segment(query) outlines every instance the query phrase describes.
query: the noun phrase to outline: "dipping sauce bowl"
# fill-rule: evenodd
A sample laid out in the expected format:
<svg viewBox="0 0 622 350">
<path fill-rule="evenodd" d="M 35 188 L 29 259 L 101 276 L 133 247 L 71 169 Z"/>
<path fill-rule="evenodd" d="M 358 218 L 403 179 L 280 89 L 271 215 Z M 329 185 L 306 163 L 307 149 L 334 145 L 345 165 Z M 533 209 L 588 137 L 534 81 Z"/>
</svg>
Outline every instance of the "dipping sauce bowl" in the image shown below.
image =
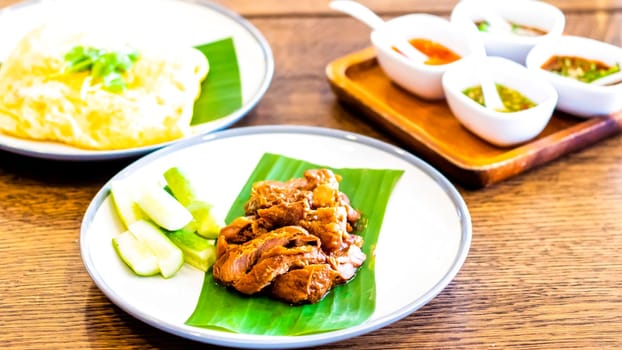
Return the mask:
<svg viewBox="0 0 622 350">
<path fill-rule="evenodd" d="M 577 57 L 600 62 L 608 66 L 622 65 L 622 48 L 600 41 L 588 38 L 575 36 L 563 36 L 537 45 L 531 50 L 527 58 L 527 68 L 552 83 L 559 95 L 558 109 L 567 113 L 582 117 L 604 116 L 622 110 L 622 83 L 608 86 L 603 86 L 582 81 L 545 70 L 543 66 L 554 56 L 562 56 Z"/>
<path fill-rule="evenodd" d="M 468 35 L 458 26 L 440 17 L 426 14 L 411 14 L 391 19 L 371 33 L 371 41 L 376 50 L 378 62 L 383 70 L 392 81 L 406 90 L 424 99 L 431 100 L 439 100 L 445 97 L 442 85 L 442 77 L 446 70 L 465 59 L 472 56 L 484 56 L 483 43 L 474 36 Z M 458 60 L 445 64 L 426 64 L 425 62 L 409 59 L 397 51 L 392 43 L 392 38 L 399 40 L 405 40 L 422 39 L 429 44 L 440 44 L 459 56 Z"/>
<path fill-rule="evenodd" d="M 510 1 L 488 0 L 461 0 L 453 9 L 450 18 L 451 22 L 464 26 L 472 26 L 478 29 L 479 35 L 484 42 L 487 55 L 504 57 L 524 65 L 528 53 L 535 45 L 550 38 L 562 35 L 565 27 L 565 17 L 561 10 L 554 6 L 541 1 L 533 0 L 514 0 Z M 496 26 L 485 21 L 487 17 L 498 18 L 504 25 Z"/>
<path fill-rule="evenodd" d="M 495 145 L 503 147 L 516 145 L 535 138 L 545 127 L 552 116 L 558 97 L 556 91 L 550 83 L 541 76 L 517 63 L 501 57 L 486 57 L 467 60 L 453 67 L 446 72 L 442 80 L 448 104 L 452 112 L 462 125 L 481 138 Z M 465 95 L 464 90 L 480 84 L 480 77 L 477 72 L 485 68 L 494 79 L 496 83 L 517 91 L 536 104 L 533 107 L 515 112 L 503 112 L 486 108 Z"/>
</svg>

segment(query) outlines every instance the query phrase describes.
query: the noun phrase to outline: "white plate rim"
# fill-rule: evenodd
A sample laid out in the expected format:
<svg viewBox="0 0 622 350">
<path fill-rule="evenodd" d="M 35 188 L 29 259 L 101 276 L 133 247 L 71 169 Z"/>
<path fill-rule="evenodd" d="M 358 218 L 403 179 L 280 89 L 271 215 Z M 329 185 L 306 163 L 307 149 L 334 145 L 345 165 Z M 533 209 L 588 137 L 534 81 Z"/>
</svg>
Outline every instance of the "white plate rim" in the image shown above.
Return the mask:
<svg viewBox="0 0 622 350">
<path fill-rule="evenodd" d="M 64 153 L 48 152 L 26 147 L 14 146 L 6 141 L 12 139 L 24 144 L 42 144 L 55 142 L 20 139 L 0 132 L 0 150 L 30 157 L 63 161 L 101 161 L 136 157 L 181 141 L 202 136 L 208 133 L 225 129 L 239 121 L 253 110 L 266 93 L 272 81 L 274 74 L 274 59 L 271 47 L 261 32 L 251 23 L 240 15 L 222 5 L 215 3 L 210 0 L 176 0 L 176 1 L 203 6 L 213 10 L 231 19 L 247 31 L 258 43 L 263 53 L 266 72 L 260 85 L 256 92 L 241 108 L 227 116 L 212 122 L 214 126 L 208 127 L 202 127 L 198 133 L 184 138 L 154 145 L 118 150 L 85 150 L 77 148 L 75 153 Z M 0 16 L 25 7 L 40 5 L 49 0 L 26 0 L 0 9 Z"/>
<path fill-rule="evenodd" d="M 87 208 L 81 224 L 80 237 L 80 247 L 82 261 L 88 273 L 99 289 L 117 306 L 134 317 L 152 326 L 168 333 L 199 342 L 228 347 L 254 349 L 288 349 L 314 346 L 332 343 L 362 335 L 386 326 L 406 317 L 425 305 L 440 293 L 454 278 L 460 270 L 466 259 L 470 248 L 472 236 L 471 216 L 466 204 L 460 193 L 448 179 L 429 164 L 412 154 L 398 147 L 376 139 L 356 133 L 323 127 L 288 125 L 265 125 L 234 128 L 182 141 L 151 153 L 133 162 L 112 177 L 97 193 Z M 170 323 L 163 322 L 154 318 L 120 299 L 112 290 L 107 289 L 105 284 L 98 274 L 90 259 L 86 236 L 97 211 L 108 195 L 111 182 L 124 177 L 157 158 L 182 149 L 203 143 L 224 138 L 273 133 L 316 135 L 352 141 L 384 151 L 413 165 L 430 177 L 448 196 L 455 208 L 460 221 L 461 231 L 460 245 L 451 266 L 437 284 L 420 297 L 389 315 L 349 328 L 317 334 L 287 337 L 266 336 L 266 342 L 260 343 L 253 341 L 235 339 L 235 333 L 214 331 L 209 337 L 199 332 L 188 331 L 191 326 L 180 326 Z"/>
</svg>

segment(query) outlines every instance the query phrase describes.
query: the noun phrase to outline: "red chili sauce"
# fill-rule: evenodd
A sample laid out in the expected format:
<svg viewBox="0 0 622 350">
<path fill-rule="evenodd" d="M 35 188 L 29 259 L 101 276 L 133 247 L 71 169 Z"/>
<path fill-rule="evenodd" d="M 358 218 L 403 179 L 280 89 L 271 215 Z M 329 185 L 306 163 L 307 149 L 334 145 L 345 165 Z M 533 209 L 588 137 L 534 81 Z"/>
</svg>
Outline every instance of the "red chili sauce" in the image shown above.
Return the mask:
<svg viewBox="0 0 622 350">
<path fill-rule="evenodd" d="M 428 39 L 418 38 L 413 39 L 409 40 L 410 44 L 414 46 L 418 50 L 427 56 L 428 56 L 428 60 L 423 63 L 431 65 L 441 65 L 451 63 L 460 59 L 461 57 L 453 51 L 441 44 L 434 41 Z M 397 48 L 393 47 L 393 51 L 394 50 L 401 53 Z"/>
</svg>

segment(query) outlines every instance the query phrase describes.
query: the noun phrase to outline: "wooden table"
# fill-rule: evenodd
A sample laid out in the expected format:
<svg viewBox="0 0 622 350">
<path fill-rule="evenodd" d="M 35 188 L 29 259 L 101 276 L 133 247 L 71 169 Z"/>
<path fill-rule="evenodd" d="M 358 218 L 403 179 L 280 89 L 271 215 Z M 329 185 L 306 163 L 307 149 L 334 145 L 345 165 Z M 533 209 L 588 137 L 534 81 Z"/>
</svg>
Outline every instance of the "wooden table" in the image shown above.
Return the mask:
<svg viewBox="0 0 622 350">
<path fill-rule="evenodd" d="M 470 190 L 459 188 L 472 214 L 473 238 L 469 255 L 457 278 L 439 295 L 416 313 L 375 332 L 317 349 L 342 348 L 371 349 L 497 349 L 514 348 L 539 349 L 622 349 L 622 138 L 616 135 L 593 146 L 486 189 Z M 173 349 L 212 348 L 154 329 L 120 310 L 101 293 L 83 268 L 79 248 L 80 222 L 89 202 L 104 182 L 131 161 L 127 160 L 96 163 L 66 163 L 27 158 L 0 151 L 0 349 L 76 348 Z M 270 124 L 314 125 L 353 131 L 394 143 L 391 138 L 337 102 L 325 77 L 324 68 L 331 60 L 367 46 L 369 30 L 360 23 L 328 10 L 326 1 L 314 0 L 295 1 L 269 0 L 258 1 L 220 1 L 246 17 L 266 36 L 275 54 L 276 70 L 270 89 L 254 111 L 234 127 Z M 567 16 L 567 33 L 595 38 L 622 46 L 622 1 L 554 0 Z M 422 10 L 446 16 L 456 0 L 368 0 L 363 2 L 388 17 Z M 0 0 L 0 7 L 16 1 Z"/>
</svg>

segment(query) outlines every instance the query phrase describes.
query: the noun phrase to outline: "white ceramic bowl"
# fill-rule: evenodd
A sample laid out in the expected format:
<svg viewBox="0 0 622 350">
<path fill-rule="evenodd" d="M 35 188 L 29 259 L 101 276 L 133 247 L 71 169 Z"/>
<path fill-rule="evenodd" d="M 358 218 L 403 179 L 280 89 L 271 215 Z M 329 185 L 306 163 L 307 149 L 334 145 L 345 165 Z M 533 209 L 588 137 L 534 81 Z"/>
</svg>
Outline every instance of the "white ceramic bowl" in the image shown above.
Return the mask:
<svg viewBox="0 0 622 350">
<path fill-rule="evenodd" d="M 443 85 L 450 109 L 457 119 L 468 129 L 483 139 L 495 145 L 504 147 L 519 144 L 536 137 L 545 127 L 550 119 L 557 101 L 557 93 L 551 84 L 545 79 L 521 65 L 505 58 L 497 57 L 486 57 L 467 60 L 447 71 L 443 78 Z M 535 107 L 516 112 L 500 112 L 488 109 L 464 95 L 463 90 L 473 86 L 480 85 L 478 73 L 479 69 L 487 69 L 496 83 L 504 85 L 518 91 L 537 104 Z"/>
<path fill-rule="evenodd" d="M 487 55 L 504 57 L 524 65 L 528 53 L 535 45 L 552 37 L 560 36 L 563 32 L 565 25 L 565 16 L 559 9 L 542 1 L 532 0 L 514 0 L 510 1 L 490 0 L 462 0 L 453 9 L 450 17 L 452 22 L 464 27 L 469 26 L 476 29 L 475 22 L 483 19 L 482 13 L 487 10 L 498 15 L 507 21 L 526 26 L 537 28 L 547 32 L 547 34 L 533 37 L 523 36 L 501 31 L 479 32 L 479 35 L 484 42 Z"/>
<path fill-rule="evenodd" d="M 551 57 L 555 55 L 564 55 L 575 56 L 600 61 L 608 65 L 622 64 L 622 48 L 603 42 L 583 37 L 569 36 L 562 36 L 537 45 L 530 52 L 527 58 L 527 67 L 552 83 L 559 95 L 558 109 L 567 113 L 582 117 L 604 116 L 622 110 L 622 84 L 610 86 L 602 86 L 581 82 L 572 78 L 564 77 L 557 74 L 543 70 L 542 65 Z"/>
<path fill-rule="evenodd" d="M 444 93 L 441 81 L 443 73 L 449 68 L 465 58 L 474 55 L 485 55 L 483 44 L 473 37 L 467 36 L 455 25 L 440 17 L 426 14 L 412 14 L 398 17 L 388 21 L 383 26 L 371 32 L 371 41 L 376 50 L 379 64 L 390 79 L 403 88 L 420 97 L 430 100 L 438 100 L 444 98 Z M 415 38 L 422 38 L 437 42 L 450 49 L 463 58 L 459 60 L 445 65 L 428 65 L 422 62 L 414 61 L 393 50 L 393 43 L 386 41 L 386 38 L 401 38 L 408 40 Z"/>
</svg>

